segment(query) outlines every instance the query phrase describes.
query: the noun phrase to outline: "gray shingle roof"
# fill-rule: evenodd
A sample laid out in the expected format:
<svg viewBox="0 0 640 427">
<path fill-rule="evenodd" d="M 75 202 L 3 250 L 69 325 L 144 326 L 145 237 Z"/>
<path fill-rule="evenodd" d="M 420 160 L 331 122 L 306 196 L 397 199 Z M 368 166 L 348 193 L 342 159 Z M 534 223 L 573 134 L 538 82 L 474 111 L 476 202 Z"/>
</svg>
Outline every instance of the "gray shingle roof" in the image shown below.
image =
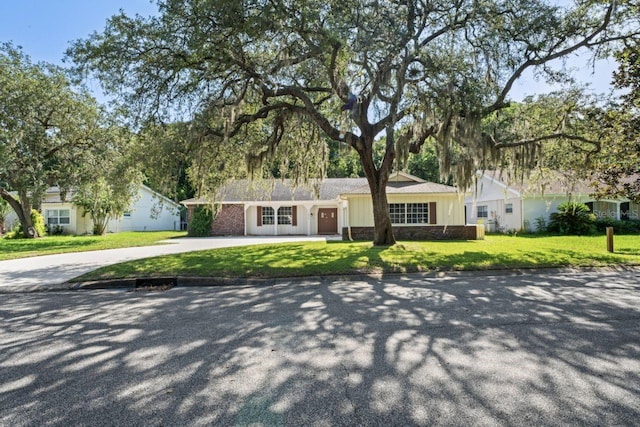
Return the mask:
<svg viewBox="0 0 640 427">
<path fill-rule="evenodd" d="M 310 188 L 291 188 L 291 182 L 288 180 L 269 180 L 257 181 L 241 180 L 229 182 L 220 189 L 217 200 L 221 202 L 262 201 L 290 201 L 294 200 L 301 201 L 326 200 L 332 200 L 337 199 L 339 195 L 361 186 L 366 185 L 367 182 L 365 178 L 328 178 L 316 184 L 318 192 L 318 198 L 311 189 L 313 184 L 309 185 Z"/>
<path fill-rule="evenodd" d="M 303 188 L 291 189 L 289 180 L 266 180 L 258 181 L 242 180 L 232 181 L 226 184 L 221 188 L 215 201 L 229 203 L 251 201 L 294 201 L 335 200 L 341 195 L 362 195 L 370 193 L 369 187 L 366 178 L 328 178 L 318 184 L 318 198 L 310 188 Z M 387 183 L 387 194 L 429 194 L 456 193 L 457 191 L 455 187 L 429 182 L 401 181 Z M 190 199 L 182 202 L 184 204 L 197 204 L 201 202 L 195 199 Z"/>
<path fill-rule="evenodd" d="M 404 182 L 389 182 L 387 186 L 387 194 L 423 194 L 446 193 L 455 193 L 458 191 L 455 187 L 429 182 Z M 369 194 L 370 192 L 368 185 L 366 185 L 342 194 L 360 195 L 361 194 Z"/>
</svg>

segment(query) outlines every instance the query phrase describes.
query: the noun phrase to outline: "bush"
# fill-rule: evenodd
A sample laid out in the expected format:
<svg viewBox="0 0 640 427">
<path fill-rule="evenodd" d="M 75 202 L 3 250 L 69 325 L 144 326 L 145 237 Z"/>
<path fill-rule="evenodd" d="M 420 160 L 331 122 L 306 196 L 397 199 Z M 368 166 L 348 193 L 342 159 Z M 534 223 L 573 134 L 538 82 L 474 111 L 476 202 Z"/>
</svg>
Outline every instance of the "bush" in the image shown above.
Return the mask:
<svg viewBox="0 0 640 427">
<path fill-rule="evenodd" d="M 64 233 L 64 229 L 62 226 L 58 225 L 53 225 L 55 226 L 47 226 L 46 228 L 48 236 L 49 235 L 55 236 L 56 235 L 63 235 Z"/>
<path fill-rule="evenodd" d="M 46 234 L 46 228 L 44 219 L 43 215 L 34 208 L 31 212 L 31 218 L 34 228 L 40 237 L 45 236 Z M 7 236 L 9 238 L 20 238 L 24 237 L 23 231 L 22 224 L 18 223 L 18 224 L 12 232 L 8 233 Z"/>
<path fill-rule="evenodd" d="M 595 230 L 594 224 L 596 219 L 595 215 L 591 212 L 588 206 L 582 203 L 572 202 L 567 202 L 558 206 L 558 211 L 551 214 L 549 224 L 547 228 L 549 232 L 567 235 L 583 235 L 592 234 Z"/>
<path fill-rule="evenodd" d="M 211 227 L 213 219 L 213 212 L 209 206 L 197 206 L 195 209 L 188 228 L 188 235 L 192 237 L 205 237 L 210 236 L 211 231 Z"/>
<path fill-rule="evenodd" d="M 636 234 L 640 233 L 640 220 L 617 220 L 609 218 L 603 218 L 596 220 L 595 225 L 596 230 L 602 233 L 606 232 L 606 227 L 613 227 L 616 234 Z"/>
</svg>

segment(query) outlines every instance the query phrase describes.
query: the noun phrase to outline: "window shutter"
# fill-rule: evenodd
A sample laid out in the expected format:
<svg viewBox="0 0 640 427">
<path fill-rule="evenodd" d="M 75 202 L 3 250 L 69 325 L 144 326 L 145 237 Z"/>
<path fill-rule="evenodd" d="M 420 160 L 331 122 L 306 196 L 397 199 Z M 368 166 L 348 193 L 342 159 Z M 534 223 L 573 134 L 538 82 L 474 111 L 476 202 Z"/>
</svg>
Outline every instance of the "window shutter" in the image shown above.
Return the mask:
<svg viewBox="0 0 640 427">
<path fill-rule="evenodd" d="M 262 226 L 262 208 L 261 206 L 257 206 L 257 225 L 258 227 Z"/>
<path fill-rule="evenodd" d="M 292 206 L 292 226 L 297 226 L 297 206 L 293 205 L 295 206 Z"/>
<path fill-rule="evenodd" d="M 429 205 L 429 224 L 437 224 L 436 207 L 436 203 L 434 202 L 430 202 Z"/>
</svg>

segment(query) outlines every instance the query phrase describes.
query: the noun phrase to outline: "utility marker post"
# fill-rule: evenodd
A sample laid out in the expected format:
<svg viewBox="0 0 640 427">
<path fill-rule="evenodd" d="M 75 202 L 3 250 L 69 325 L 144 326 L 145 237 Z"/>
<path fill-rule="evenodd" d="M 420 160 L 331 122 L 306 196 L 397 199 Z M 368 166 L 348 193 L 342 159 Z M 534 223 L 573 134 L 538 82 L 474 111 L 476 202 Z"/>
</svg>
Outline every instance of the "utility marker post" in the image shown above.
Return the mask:
<svg viewBox="0 0 640 427">
<path fill-rule="evenodd" d="M 614 240 L 613 235 L 614 237 L 614 231 L 613 227 L 606 227 L 607 245 L 607 251 L 610 252 L 614 252 Z"/>
</svg>

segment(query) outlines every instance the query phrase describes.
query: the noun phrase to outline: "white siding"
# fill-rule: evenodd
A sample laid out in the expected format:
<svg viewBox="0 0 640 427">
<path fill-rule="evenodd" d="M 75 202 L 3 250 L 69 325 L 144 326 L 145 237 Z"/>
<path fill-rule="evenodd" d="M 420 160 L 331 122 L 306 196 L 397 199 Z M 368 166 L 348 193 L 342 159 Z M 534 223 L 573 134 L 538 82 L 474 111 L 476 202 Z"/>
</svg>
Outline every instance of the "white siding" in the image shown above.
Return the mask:
<svg viewBox="0 0 640 427">
<path fill-rule="evenodd" d="M 465 203 L 467 216 L 466 220 L 468 224 L 485 224 L 486 231 L 497 231 L 520 230 L 522 227 L 522 220 L 523 216 L 521 199 L 518 192 L 505 186 L 501 183 L 483 175 L 478 180 L 477 188 L 471 191 L 475 193 L 465 199 Z M 486 206 L 487 212 L 487 218 L 478 218 L 477 214 L 478 210 L 478 206 Z M 511 204 L 512 209 L 512 213 L 506 213 L 507 204 Z"/>
<path fill-rule="evenodd" d="M 271 202 L 264 202 L 258 206 L 247 206 L 245 213 L 245 229 L 247 235 L 304 235 L 313 234 L 310 231 L 311 224 L 310 223 L 309 206 L 295 203 L 286 203 L 278 204 Z M 278 208 L 287 206 L 297 206 L 296 211 L 297 225 L 289 224 L 277 224 L 278 220 Z M 274 208 L 274 220 L 275 224 L 270 224 L 258 226 L 258 207 L 267 206 Z"/>
<path fill-rule="evenodd" d="M 440 194 L 434 194 L 398 195 L 390 194 L 388 197 L 388 203 L 436 203 L 436 225 L 464 225 L 464 199 L 455 194 L 448 195 Z M 370 227 L 374 226 L 372 201 L 370 196 L 348 196 L 349 221 L 349 225 L 355 227 Z"/>
<path fill-rule="evenodd" d="M 107 232 L 138 231 L 153 231 L 180 230 L 180 218 L 178 205 L 168 200 L 155 197 L 153 192 L 146 187 L 142 186 L 139 191 L 138 198 L 134 203 L 130 211 L 130 216 L 125 216 L 110 221 L 107 228 Z"/>
</svg>

